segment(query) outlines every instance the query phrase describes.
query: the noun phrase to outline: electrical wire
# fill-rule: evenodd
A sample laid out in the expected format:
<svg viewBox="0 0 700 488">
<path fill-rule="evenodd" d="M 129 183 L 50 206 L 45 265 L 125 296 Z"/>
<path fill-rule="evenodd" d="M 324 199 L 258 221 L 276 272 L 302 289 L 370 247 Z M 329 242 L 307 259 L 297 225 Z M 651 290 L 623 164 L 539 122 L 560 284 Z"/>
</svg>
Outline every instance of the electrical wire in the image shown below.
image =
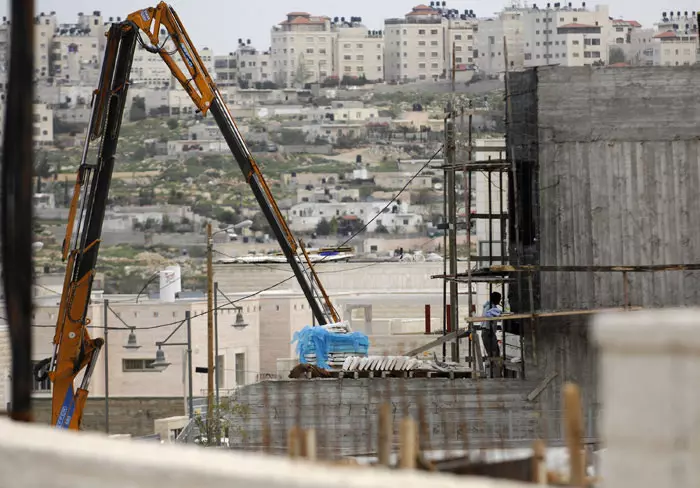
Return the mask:
<svg viewBox="0 0 700 488">
<path fill-rule="evenodd" d="M 337 250 L 343 247 L 368 228 L 368 226 L 383 214 L 424 170 L 428 167 L 439 154 L 445 146 L 441 146 L 429 159 L 407 182 L 378 213 L 353 234 L 335 248 Z M 232 301 L 221 292 L 228 302 L 222 307 L 217 307 L 211 310 L 216 311 L 226 306 L 231 305 L 235 306 L 236 303 L 249 299 L 278 287 L 285 283 L 290 281 L 296 277 L 294 274 L 289 277 L 257 291 Z M 108 327 L 108 330 L 151 330 L 158 329 L 180 324 L 181 320 L 150 326 L 130 326 L 118 315 L 112 310 L 119 320 L 124 324 L 126 328 L 119 328 L 113 329 Z M 191 318 L 195 318 L 209 314 L 210 310 L 208 309 L 202 312 L 192 315 Z M 356 268 L 359 269 L 367 268 L 382 263 L 380 262 L 367 264 L 366 266 Z M 325 261 L 330 255 L 326 255 L 315 264 L 319 264 Z M 342 272 L 348 270 L 329 270 L 324 273 Z M 52 326 L 34 325 L 34 327 L 56 327 Z M 436 238 L 431 238 L 426 244 L 431 242 Z"/>
</svg>

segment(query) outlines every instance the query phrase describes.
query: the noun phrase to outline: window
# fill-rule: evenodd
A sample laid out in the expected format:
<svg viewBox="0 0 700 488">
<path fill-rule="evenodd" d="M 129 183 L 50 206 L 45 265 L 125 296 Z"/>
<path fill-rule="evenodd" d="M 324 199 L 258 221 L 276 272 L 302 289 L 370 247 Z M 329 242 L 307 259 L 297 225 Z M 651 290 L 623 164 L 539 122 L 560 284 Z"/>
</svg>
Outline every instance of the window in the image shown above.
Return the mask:
<svg viewBox="0 0 700 488">
<path fill-rule="evenodd" d="M 319 48 L 319 54 L 326 54 L 327 52 L 325 48 L 321 48 L 320 50 Z M 263 63 L 263 66 L 267 65 L 265 64 L 267 63 Z"/>
<path fill-rule="evenodd" d="M 33 383 L 32 390 L 34 392 L 40 392 L 42 393 L 51 391 L 51 386 L 50 381 L 47 376 L 43 381 L 37 381 L 33 375 L 32 378 Z M 32 361 L 34 367 L 40 361 Z"/>
<path fill-rule="evenodd" d="M 531 60 L 532 58 L 532 54 L 530 53 L 525 53 L 524 55 L 524 59 L 527 60 Z"/>
<path fill-rule="evenodd" d="M 418 67 L 420 68 L 418 69 L 424 69 L 426 68 L 426 64 L 424 63 L 419 63 Z"/>
<path fill-rule="evenodd" d="M 577 40 L 573 40 L 572 43 L 574 45 L 579 45 L 579 41 Z"/>
<path fill-rule="evenodd" d="M 224 355 L 219 355 L 216 360 L 215 369 L 219 373 L 217 374 L 218 380 L 217 385 L 220 389 L 225 387 L 225 372 L 224 359 Z"/>
<path fill-rule="evenodd" d="M 360 61 L 364 60 L 364 55 L 357 55 L 356 58 L 359 62 Z"/>
<path fill-rule="evenodd" d="M 363 49 L 363 44 L 361 43 L 359 43 L 355 46 L 359 49 Z"/>
<path fill-rule="evenodd" d="M 455 51 L 457 52 L 461 52 L 462 50 L 462 46 L 455 46 Z"/>
<path fill-rule="evenodd" d="M 352 67 L 350 66 L 345 66 L 344 69 L 345 72 L 350 72 L 352 71 Z"/>
<path fill-rule="evenodd" d="M 432 63 L 431 66 L 432 69 L 438 69 L 439 67 L 438 63 Z"/>
<path fill-rule="evenodd" d="M 591 56 L 591 52 L 585 52 L 584 54 L 584 58 L 590 58 Z"/>
<path fill-rule="evenodd" d="M 349 43 L 345 43 L 344 46 L 344 48 L 350 49 L 353 46 Z"/>
<path fill-rule="evenodd" d="M 436 29 L 432 29 L 431 31 L 431 35 L 436 35 L 438 34 L 438 30 Z"/>
<path fill-rule="evenodd" d="M 425 58 L 425 54 L 427 53 L 424 52 L 420 52 L 418 53 L 420 58 Z"/>
<path fill-rule="evenodd" d="M 425 35 L 425 31 L 426 32 L 424 29 L 420 29 L 419 31 L 418 29 L 418 34 L 421 35 Z"/>
<path fill-rule="evenodd" d="M 431 52 L 431 57 L 434 57 L 435 58 L 439 56 L 439 53 L 437 52 Z"/>
<path fill-rule="evenodd" d="M 594 58 L 599 58 L 601 57 L 601 53 L 598 51 L 594 51 L 591 53 L 591 57 Z"/>
<path fill-rule="evenodd" d="M 463 62 L 463 58 L 459 57 L 456 57 L 456 61 L 457 63 L 461 63 Z"/>
<path fill-rule="evenodd" d="M 581 56 L 579 54 L 578 52 L 574 52 L 572 55 L 572 56 L 577 58 Z"/>
<path fill-rule="evenodd" d="M 616 30 L 616 32 L 623 32 L 624 30 L 625 29 L 621 27 L 617 27 Z"/>
<path fill-rule="evenodd" d="M 150 359 L 123 359 L 122 362 L 123 372 L 149 372 L 154 370 L 152 366 L 154 361 L 151 357 Z"/>
<path fill-rule="evenodd" d="M 462 40 L 462 36 L 461 34 L 457 34 L 454 36 L 454 40 L 458 41 Z"/>
<path fill-rule="evenodd" d="M 242 386 L 246 384 L 245 371 L 245 353 L 236 353 L 235 356 L 235 378 L 237 386 Z"/>
<path fill-rule="evenodd" d="M 425 46 L 426 44 L 426 42 L 424 41 L 419 41 L 418 44 L 420 46 Z"/>
<path fill-rule="evenodd" d="M 312 48 L 308 48 L 307 50 L 306 48 L 306 53 L 308 54 L 312 54 L 314 53 L 314 49 Z"/>
</svg>

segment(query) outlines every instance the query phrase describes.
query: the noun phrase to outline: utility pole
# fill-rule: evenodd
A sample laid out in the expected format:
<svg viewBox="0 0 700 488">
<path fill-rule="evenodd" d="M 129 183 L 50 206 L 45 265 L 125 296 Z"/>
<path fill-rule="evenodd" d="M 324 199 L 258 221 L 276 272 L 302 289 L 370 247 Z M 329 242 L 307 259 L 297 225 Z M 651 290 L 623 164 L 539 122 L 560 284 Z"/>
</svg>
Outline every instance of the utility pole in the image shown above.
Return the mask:
<svg viewBox="0 0 700 488">
<path fill-rule="evenodd" d="M 449 283 L 450 295 L 450 315 L 449 320 L 452 327 L 456 334 L 452 361 L 459 362 L 459 338 L 458 305 L 458 284 L 456 280 L 457 271 L 457 217 L 456 184 L 456 148 L 454 118 L 454 107 L 451 102 L 448 106 L 446 130 L 446 148 L 447 180 L 446 184 L 447 188 L 449 259 L 449 274 L 452 278 Z"/>
<path fill-rule="evenodd" d="M 187 335 L 187 351 L 188 373 L 188 399 L 189 417 L 190 419 L 194 418 L 193 401 L 193 376 L 192 353 L 191 323 L 191 313 L 188 309 L 185 313 L 186 317 Z M 206 439 L 210 440 L 210 436 Z M 209 415 L 209 410 L 206 414 Z M 209 425 L 208 420 L 206 425 Z"/>
<path fill-rule="evenodd" d="M 108 320 L 109 300 L 105 298 L 104 303 L 103 317 L 104 337 L 104 344 L 103 348 L 104 352 L 104 366 L 105 388 L 105 433 L 109 434 L 110 430 L 109 419 L 110 421 L 109 410 L 109 356 L 108 351 L 109 347 L 108 336 Z"/>
<path fill-rule="evenodd" d="M 221 429 L 219 421 L 220 417 L 219 407 L 220 403 L 220 374 L 219 352 L 218 329 L 218 282 L 214 282 L 214 289 L 213 303 L 214 323 L 215 353 L 215 366 L 214 370 L 215 376 L 215 389 L 216 411 L 216 445 L 221 446 Z"/>
<path fill-rule="evenodd" d="M 211 423 L 214 413 L 214 356 L 214 341 L 213 306 L 214 293 L 213 292 L 213 266 L 212 262 L 213 246 L 212 226 L 210 222 L 207 225 L 207 438 L 211 441 Z"/>
</svg>

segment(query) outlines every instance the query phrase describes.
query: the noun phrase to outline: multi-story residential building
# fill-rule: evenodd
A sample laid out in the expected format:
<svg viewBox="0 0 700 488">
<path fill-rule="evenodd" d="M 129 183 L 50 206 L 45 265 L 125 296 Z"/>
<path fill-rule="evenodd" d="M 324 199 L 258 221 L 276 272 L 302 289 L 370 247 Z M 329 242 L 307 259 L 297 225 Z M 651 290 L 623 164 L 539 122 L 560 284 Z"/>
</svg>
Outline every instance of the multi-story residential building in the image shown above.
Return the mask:
<svg viewBox="0 0 700 488">
<path fill-rule="evenodd" d="M 524 68 L 524 19 L 525 9 L 513 7 L 509 7 L 500 12 L 497 17 L 480 19 L 476 36 L 476 43 L 475 47 L 478 52 L 475 55 L 478 68 L 486 74 L 498 74 L 505 72 L 505 57 L 503 53 L 504 44 L 503 39 L 505 38 L 508 51 L 509 69 L 518 70 Z"/>
<path fill-rule="evenodd" d="M 33 139 L 35 144 L 45 145 L 46 144 L 52 144 L 54 139 L 53 128 L 53 110 L 45 104 L 34 104 L 33 113 Z"/>
<path fill-rule="evenodd" d="M 300 86 L 306 83 L 320 81 L 333 74 L 334 39 L 335 35 L 332 31 L 330 18 L 323 16 L 314 16 L 305 12 L 292 12 L 287 15 L 287 19 L 273 28 L 271 35 L 271 53 L 273 77 L 272 81 L 280 85 L 289 86 Z"/>
<path fill-rule="evenodd" d="M 369 31 L 361 23 L 361 18 L 354 17 L 348 22 L 334 22 L 333 29 L 337 36 L 334 41 L 337 47 L 336 66 L 332 72 L 341 79 L 346 76 L 361 78 L 363 77 L 369 80 L 382 80 L 384 76 L 384 39 L 381 31 Z"/>
<path fill-rule="evenodd" d="M 268 81 L 272 81 L 271 58 L 270 51 L 260 51 L 250 45 L 250 39 L 245 43 L 239 38 L 239 46 L 235 53 L 235 59 L 237 70 L 238 83 L 244 87 L 253 88 L 255 83 L 262 83 Z"/>
<path fill-rule="evenodd" d="M 661 20 L 658 24 L 658 32 L 654 37 L 654 52 L 653 59 L 655 65 L 671 66 L 692 65 L 698 61 L 698 24 L 695 15 L 688 16 L 689 12 L 679 12 L 664 12 Z"/>
<path fill-rule="evenodd" d="M 214 72 L 217 85 L 224 86 L 237 85 L 238 81 L 238 77 L 237 58 L 235 52 L 229 52 L 228 54 L 222 55 L 214 55 Z"/>
<path fill-rule="evenodd" d="M 364 222 L 368 221 L 387 206 L 390 202 L 382 201 L 372 202 L 332 203 L 302 203 L 292 206 L 288 211 L 288 223 L 291 231 L 306 232 L 314 231 L 322 220 L 356 219 Z M 423 225 L 423 216 L 410 212 L 407 204 L 396 203 L 389 208 L 377 219 L 368 223 L 367 232 L 373 232 L 382 227 L 390 231 L 415 232 Z"/>
<path fill-rule="evenodd" d="M 437 79 L 446 76 L 444 55 L 445 51 L 445 42 L 443 28 L 443 18 L 438 10 L 420 4 L 402 18 L 385 20 L 385 67 L 386 79 L 390 81 L 419 80 Z"/>
<path fill-rule="evenodd" d="M 385 19 L 385 78 L 390 81 L 425 80 L 435 80 L 449 77 L 452 71 L 453 51 L 456 64 L 461 68 L 474 62 L 475 37 L 478 27 L 472 12 L 460 14 L 455 10 L 433 4 L 440 2 L 431 2 L 431 6 L 418 5 L 402 18 Z"/>
<path fill-rule="evenodd" d="M 654 36 L 658 33 L 653 29 L 634 28 L 629 34 L 629 41 L 622 44 L 609 44 L 609 64 L 613 64 L 621 62 L 634 66 L 650 66 L 654 64 L 654 51 L 655 41 Z M 624 57 L 623 62 L 616 58 L 615 52 L 619 53 L 617 50 L 621 51 Z"/>
<path fill-rule="evenodd" d="M 34 18 L 34 37 L 35 41 L 34 52 L 34 60 L 35 78 L 38 79 L 48 78 L 51 74 L 52 39 L 57 25 L 56 15 L 54 11 L 48 14 L 42 12 Z M 3 17 L 0 26 L 0 64 L 4 67 L 8 67 L 10 48 L 10 32 L 11 28 L 10 23 L 7 17 Z"/>
<path fill-rule="evenodd" d="M 558 7 L 541 9 L 533 7 L 527 10 L 523 16 L 525 45 L 524 52 L 524 67 L 531 67 L 545 65 L 579 66 L 597 64 L 606 64 L 608 57 L 608 42 L 611 35 L 612 23 L 607 5 L 598 5 L 592 10 L 583 7 Z"/>
<path fill-rule="evenodd" d="M 150 88 L 166 88 L 171 86 L 172 72 L 158 55 L 149 52 L 138 45 L 134 54 L 131 72 L 131 82 L 136 86 Z"/>
</svg>

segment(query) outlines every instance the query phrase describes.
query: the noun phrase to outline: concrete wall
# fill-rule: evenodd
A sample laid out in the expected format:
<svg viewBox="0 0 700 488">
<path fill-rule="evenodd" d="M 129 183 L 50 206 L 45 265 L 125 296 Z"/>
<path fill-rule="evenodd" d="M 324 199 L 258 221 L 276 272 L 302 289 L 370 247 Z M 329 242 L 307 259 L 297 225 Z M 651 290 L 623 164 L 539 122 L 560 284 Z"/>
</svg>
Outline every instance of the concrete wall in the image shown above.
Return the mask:
<svg viewBox="0 0 700 488">
<path fill-rule="evenodd" d="M 627 265 L 700 263 L 700 214 L 693 210 L 700 205 L 700 155 L 697 128 L 700 123 L 700 70 L 694 67 L 646 67 L 623 69 L 570 68 L 552 67 L 512 74 L 511 86 L 513 122 L 508 135 L 519 170 L 521 253 L 524 262 L 546 265 Z M 540 376 L 557 369 L 560 375 L 551 392 L 552 402 L 558 401 L 557 383 L 564 379 L 575 379 L 582 384 L 588 403 L 596 403 L 595 350 L 588 343 L 585 320 L 567 318 L 540 322 L 536 330 L 537 366 Z M 540 309 L 583 309 L 623 305 L 622 276 L 618 273 L 557 273 L 543 273 L 534 294 Z M 630 275 L 630 298 L 632 305 L 655 307 L 696 304 L 700 298 L 697 272 L 666 272 L 652 275 L 640 273 Z M 521 301 L 511 300 L 514 310 L 527 310 L 527 287 Z"/>
<path fill-rule="evenodd" d="M 185 407 L 183 398 L 149 398 L 110 398 L 109 404 L 110 412 L 110 434 L 129 434 L 133 436 L 144 436 L 154 433 L 154 420 L 176 416 L 185 414 Z M 90 396 L 88 400 L 84 412 L 82 429 L 88 431 L 105 432 L 105 405 L 104 398 Z M 34 398 L 32 405 L 36 423 L 50 425 L 51 403 L 50 398 Z"/>
<path fill-rule="evenodd" d="M 417 419 L 425 417 L 426 433 L 433 448 L 458 448 L 529 443 L 538 436 L 551 439 L 557 436 L 560 416 L 548 411 L 548 425 L 537 423 L 538 404 L 525 398 L 536 386 L 535 382 L 512 380 L 495 380 L 489 381 L 436 379 L 334 379 L 267 381 L 240 389 L 232 398 L 236 413 L 230 417 L 231 427 L 230 437 L 235 447 L 255 450 L 264 446 L 263 435 L 264 425 L 270 429 L 270 448 L 275 452 L 286 448 L 286 431 L 296 424 L 306 428 L 314 427 L 319 434 L 318 443 L 320 449 L 344 455 L 376 452 L 377 412 L 381 403 L 391 402 L 397 435 L 399 419 L 408 414 Z M 421 405 L 425 413 L 418 412 Z"/>
<path fill-rule="evenodd" d="M 23 425 L 0 419 L 0 486 L 7 488 L 77 488 L 93 486 L 104 488 L 150 488 L 166 484 L 171 488 L 219 488 L 223 486 L 244 486 L 248 488 L 284 488 L 296 486 L 322 486 L 330 488 L 385 488 L 390 485 L 411 488 L 437 486 L 444 488 L 526 488 L 526 484 L 472 477 L 458 477 L 430 473 L 391 471 L 381 469 L 333 468 L 326 465 L 308 463 L 244 453 L 220 452 L 193 447 L 185 447 L 111 439 L 95 434 L 80 434 L 32 425 Z"/>
</svg>

